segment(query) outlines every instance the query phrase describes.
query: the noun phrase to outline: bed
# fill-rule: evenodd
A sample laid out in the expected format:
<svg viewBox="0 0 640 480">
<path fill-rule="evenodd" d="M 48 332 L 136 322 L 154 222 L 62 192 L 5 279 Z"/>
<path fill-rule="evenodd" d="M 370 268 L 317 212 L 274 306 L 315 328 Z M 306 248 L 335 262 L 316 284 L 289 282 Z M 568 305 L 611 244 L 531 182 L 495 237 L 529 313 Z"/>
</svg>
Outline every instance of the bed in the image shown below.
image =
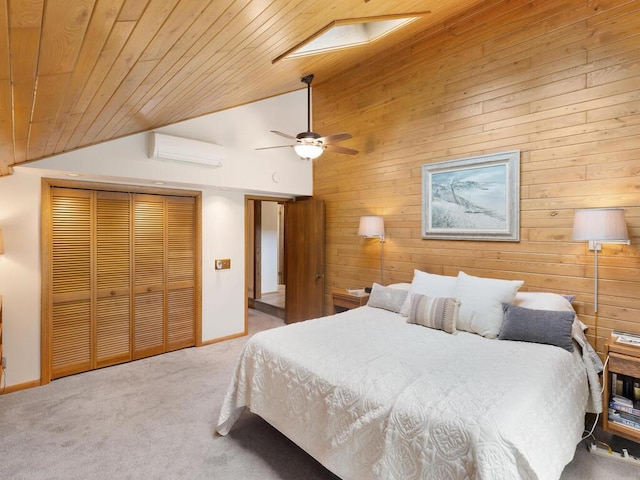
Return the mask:
<svg viewBox="0 0 640 480">
<path fill-rule="evenodd" d="M 481 335 L 468 325 L 470 313 L 474 313 L 475 330 L 486 328 L 476 314 L 489 310 L 482 288 L 461 294 L 459 277 L 454 285 L 449 276 L 447 288 L 419 285 L 417 270 L 412 283 L 403 288 L 377 287 L 366 306 L 333 315 L 262 332 L 249 339 L 238 360 L 215 430 L 226 436 L 245 407 L 265 419 L 341 479 L 557 479 L 572 457 L 584 430 L 585 413 L 601 411 L 598 372 L 602 365 L 586 340 L 569 302 L 552 293 L 544 299 L 515 293 L 523 283 L 509 282 L 513 295 L 498 296 L 503 320 L 498 334 Z M 570 338 L 574 350 L 551 343 L 502 339 L 510 309 L 517 309 L 517 313 L 567 311 L 571 307 Z M 438 325 L 415 324 L 417 304 L 426 300 L 429 305 L 422 306 L 428 320 L 446 319 Z M 445 324 L 453 317 L 464 330 Z"/>
</svg>

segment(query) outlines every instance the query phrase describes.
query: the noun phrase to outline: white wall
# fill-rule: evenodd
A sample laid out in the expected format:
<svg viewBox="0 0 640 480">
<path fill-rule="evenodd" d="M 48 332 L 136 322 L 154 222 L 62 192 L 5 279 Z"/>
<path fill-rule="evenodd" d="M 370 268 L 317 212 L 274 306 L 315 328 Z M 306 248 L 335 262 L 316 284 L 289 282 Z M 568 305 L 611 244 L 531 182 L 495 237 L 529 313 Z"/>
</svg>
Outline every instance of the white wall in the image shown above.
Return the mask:
<svg viewBox="0 0 640 480">
<path fill-rule="evenodd" d="M 0 226 L 3 232 L 5 254 L 0 256 L 0 293 L 3 297 L 3 356 L 7 357 L 6 386 L 40 379 L 40 293 L 41 289 L 40 262 L 40 192 L 41 184 L 40 175 L 34 174 L 22 173 L 0 178 Z"/>
<path fill-rule="evenodd" d="M 204 340 L 220 338 L 241 332 L 244 327 L 244 301 L 245 297 L 244 252 L 244 193 L 238 192 L 209 190 L 203 192 L 202 207 L 203 224 L 202 249 L 202 276 L 203 280 L 202 291 L 202 332 Z M 215 270 L 215 262 L 217 258 L 231 258 L 231 269 Z"/>
<path fill-rule="evenodd" d="M 262 202 L 261 235 L 261 292 L 264 293 L 274 292 L 278 290 L 278 204 L 275 202 Z"/>
<path fill-rule="evenodd" d="M 40 380 L 40 245 L 41 177 L 64 178 L 66 172 L 80 173 L 79 180 L 148 185 L 164 182 L 168 188 L 184 188 L 202 191 L 202 299 L 203 341 L 211 340 L 242 332 L 244 328 L 245 267 L 244 262 L 244 198 L 246 193 L 258 193 L 262 195 L 295 196 L 312 194 L 312 164 L 299 159 L 290 148 L 255 151 L 256 147 L 282 144 L 281 139 L 268 131 L 277 130 L 295 134 L 303 130 L 306 124 L 306 90 L 288 94 L 156 130 L 167 133 L 216 143 L 225 146 L 225 159 L 220 170 L 146 158 L 147 133 L 142 133 L 67 153 L 15 168 L 13 175 L 0 178 L 0 221 L 5 243 L 5 255 L 0 256 L 0 292 L 3 296 L 3 354 L 7 359 L 6 379 L 8 387 Z M 214 258 L 231 258 L 231 269 L 215 271 Z"/>
</svg>

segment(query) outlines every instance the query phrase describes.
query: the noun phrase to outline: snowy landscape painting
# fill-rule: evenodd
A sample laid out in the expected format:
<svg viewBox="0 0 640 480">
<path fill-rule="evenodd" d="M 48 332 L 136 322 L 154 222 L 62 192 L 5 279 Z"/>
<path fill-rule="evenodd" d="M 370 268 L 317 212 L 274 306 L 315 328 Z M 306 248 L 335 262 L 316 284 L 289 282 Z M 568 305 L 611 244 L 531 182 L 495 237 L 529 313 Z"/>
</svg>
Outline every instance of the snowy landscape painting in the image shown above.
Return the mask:
<svg viewBox="0 0 640 480">
<path fill-rule="evenodd" d="M 423 238 L 436 238 L 519 241 L 519 151 L 512 151 L 495 154 L 423 165 Z"/>
</svg>

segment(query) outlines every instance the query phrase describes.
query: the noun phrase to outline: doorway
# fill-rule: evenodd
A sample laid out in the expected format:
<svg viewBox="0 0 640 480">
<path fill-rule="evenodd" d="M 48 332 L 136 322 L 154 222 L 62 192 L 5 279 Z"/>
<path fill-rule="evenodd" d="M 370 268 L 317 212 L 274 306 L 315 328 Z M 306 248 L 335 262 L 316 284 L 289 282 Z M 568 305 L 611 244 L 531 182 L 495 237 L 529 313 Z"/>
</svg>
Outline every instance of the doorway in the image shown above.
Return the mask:
<svg viewBox="0 0 640 480">
<path fill-rule="evenodd" d="M 286 285 L 286 274 L 284 248 L 284 205 L 289 199 L 250 197 L 247 199 L 248 233 L 249 242 L 248 251 L 248 268 L 249 272 L 247 282 L 248 307 L 249 307 L 285 320 Z"/>
<path fill-rule="evenodd" d="M 249 308 L 274 308 L 263 300 L 266 294 L 271 292 L 262 291 L 262 263 L 268 258 L 262 251 L 263 246 L 262 235 L 263 221 L 262 209 L 264 202 L 274 202 L 285 208 L 278 208 L 282 216 L 279 223 L 277 244 L 280 252 L 279 256 L 277 281 L 278 285 L 286 285 L 286 288 L 278 287 L 277 297 L 284 302 L 284 308 L 276 307 L 272 314 L 284 319 L 287 324 L 324 316 L 324 236 L 325 208 L 322 200 L 305 197 L 295 199 L 245 196 L 245 231 L 246 247 L 245 251 L 246 269 L 247 319 Z"/>
</svg>

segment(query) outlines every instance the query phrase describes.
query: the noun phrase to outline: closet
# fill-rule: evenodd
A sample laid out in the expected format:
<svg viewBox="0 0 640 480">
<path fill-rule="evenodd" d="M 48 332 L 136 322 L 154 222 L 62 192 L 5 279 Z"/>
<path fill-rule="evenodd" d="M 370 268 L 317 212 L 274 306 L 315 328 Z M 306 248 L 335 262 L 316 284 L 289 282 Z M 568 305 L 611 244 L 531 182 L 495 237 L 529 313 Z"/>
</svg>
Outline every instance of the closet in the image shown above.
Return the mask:
<svg viewBox="0 0 640 480">
<path fill-rule="evenodd" d="M 46 267 L 43 272 L 43 298 L 47 300 L 43 308 L 43 384 L 51 379 L 196 345 L 198 341 L 198 273 L 197 196 L 156 194 L 49 186 L 47 202 L 43 202 L 43 215 L 48 217 L 42 226 L 48 230 L 43 238 Z"/>
</svg>

